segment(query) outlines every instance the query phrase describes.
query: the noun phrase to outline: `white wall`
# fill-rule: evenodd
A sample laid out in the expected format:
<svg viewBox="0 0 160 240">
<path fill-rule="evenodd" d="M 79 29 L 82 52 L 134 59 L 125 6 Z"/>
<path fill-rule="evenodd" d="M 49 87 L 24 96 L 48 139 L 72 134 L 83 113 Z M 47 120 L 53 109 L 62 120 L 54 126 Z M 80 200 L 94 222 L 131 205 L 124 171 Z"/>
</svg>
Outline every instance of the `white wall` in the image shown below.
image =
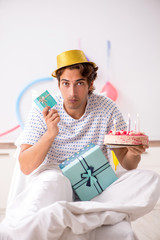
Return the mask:
<svg viewBox="0 0 160 240">
<path fill-rule="evenodd" d="M 159 123 L 160 117 L 159 105 L 160 101 L 159 95 L 160 85 L 160 43 L 160 1 L 156 0 L 83 0 L 79 1 L 71 0 L 0 0 L 0 79 L 1 83 L 0 92 L 1 116 L 0 133 L 17 125 L 18 123 L 15 111 L 15 107 L 17 98 L 22 89 L 29 83 L 36 79 L 44 77 L 50 77 L 51 72 L 56 68 L 56 55 L 67 50 L 81 48 L 90 60 L 96 62 L 99 67 L 99 76 L 96 82 L 97 91 L 100 91 L 107 80 L 108 73 L 107 66 L 107 40 L 111 40 L 111 72 L 110 81 L 117 89 L 119 94 L 117 102 L 126 119 L 129 112 L 134 122 L 137 113 L 139 113 L 141 122 L 141 130 L 146 132 L 152 140 L 160 140 L 160 127 Z M 23 121 L 25 120 L 31 105 L 31 90 L 34 89 L 41 91 L 48 89 L 53 93 L 57 92 L 56 79 L 55 81 L 46 83 L 38 84 L 30 88 L 24 95 L 20 104 Z M 1 138 L 0 141 L 10 141 L 15 140 L 21 130 L 20 129 Z"/>
</svg>

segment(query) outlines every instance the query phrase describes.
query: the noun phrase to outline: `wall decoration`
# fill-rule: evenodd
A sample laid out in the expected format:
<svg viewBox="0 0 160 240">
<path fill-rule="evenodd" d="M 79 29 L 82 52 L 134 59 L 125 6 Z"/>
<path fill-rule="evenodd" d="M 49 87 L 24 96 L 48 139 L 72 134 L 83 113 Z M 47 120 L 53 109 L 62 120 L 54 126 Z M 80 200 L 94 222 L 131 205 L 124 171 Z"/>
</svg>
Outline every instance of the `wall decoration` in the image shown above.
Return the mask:
<svg viewBox="0 0 160 240">
<path fill-rule="evenodd" d="M 101 91 L 102 92 L 106 92 L 106 96 L 113 100 L 114 101 L 116 101 L 118 96 L 118 93 L 116 89 L 110 81 L 110 64 L 111 48 L 111 43 L 108 39 L 107 44 L 107 81 L 103 87 Z"/>
<path fill-rule="evenodd" d="M 4 132 L 0 134 L 0 138 L 1 137 L 10 133 L 14 131 L 20 127 L 20 125 L 18 125 L 16 126 L 11 129 Z"/>
<path fill-rule="evenodd" d="M 118 93 L 116 89 L 111 83 L 110 81 L 107 81 L 105 85 L 103 87 L 101 91 L 102 92 L 106 92 L 106 96 L 113 100 L 114 101 L 116 101 L 118 96 Z"/>
<path fill-rule="evenodd" d="M 16 112 L 17 118 L 19 125 L 16 126 L 11 129 L 8 130 L 2 133 L 0 133 L 0 137 L 1 137 L 10 133 L 16 130 L 21 127 L 23 130 L 24 126 L 21 116 L 20 111 L 20 102 L 25 92 L 32 86 L 38 83 L 48 81 L 53 81 L 54 79 L 55 78 L 47 77 L 46 78 L 42 78 L 35 80 L 31 82 L 26 86 L 23 88 L 18 97 L 16 103 Z"/>
<path fill-rule="evenodd" d="M 119 162 L 113 150 L 110 152 L 112 153 L 112 157 L 115 169 L 116 172 L 117 169 L 117 165 L 118 167 Z"/>
</svg>

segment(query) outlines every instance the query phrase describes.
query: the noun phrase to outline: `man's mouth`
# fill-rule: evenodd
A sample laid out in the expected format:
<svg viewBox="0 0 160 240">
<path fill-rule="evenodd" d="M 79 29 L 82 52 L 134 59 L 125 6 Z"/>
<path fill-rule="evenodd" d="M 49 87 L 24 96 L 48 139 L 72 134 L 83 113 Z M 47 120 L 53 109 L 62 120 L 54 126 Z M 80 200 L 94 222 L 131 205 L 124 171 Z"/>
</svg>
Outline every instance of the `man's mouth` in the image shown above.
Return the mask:
<svg viewBox="0 0 160 240">
<path fill-rule="evenodd" d="M 78 101 L 78 99 L 76 98 L 71 98 L 73 99 L 69 99 L 67 100 L 71 103 L 74 103 Z"/>
</svg>

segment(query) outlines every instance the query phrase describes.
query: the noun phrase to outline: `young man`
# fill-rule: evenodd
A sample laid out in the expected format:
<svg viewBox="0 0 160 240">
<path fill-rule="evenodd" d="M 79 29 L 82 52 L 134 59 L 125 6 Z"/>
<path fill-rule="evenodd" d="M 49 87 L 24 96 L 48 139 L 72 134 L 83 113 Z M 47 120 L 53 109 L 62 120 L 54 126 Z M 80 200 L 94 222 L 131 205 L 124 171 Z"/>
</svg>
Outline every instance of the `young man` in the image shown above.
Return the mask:
<svg viewBox="0 0 160 240">
<path fill-rule="evenodd" d="M 116 126 L 117 130 L 125 129 L 126 125 L 122 115 L 115 103 L 109 99 L 102 95 L 93 93 L 94 87 L 94 81 L 97 75 L 97 67 L 95 63 L 87 61 L 83 52 L 79 50 L 71 50 L 58 55 L 57 60 L 57 69 L 53 72 L 53 76 L 57 77 L 60 93 L 56 97 L 57 104 L 51 110 L 48 106 L 42 112 L 36 107 L 32 110 L 30 114 L 24 130 L 19 141 L 20 148 L 19 161 L 21 170 L 25 175 L 29 175 L 29 184 L 14 200 L 7 209 L 7 215 L 10 220 L 15 215 L 14 221 L 16 222 L 15 233 L 20 231 L 23 232 L 24 220 L 28 217 L 31 219 L 40 219 L 39 222 L 49 216 L 44 223 L 45 228 L 36 230 L 38 238 L 44 231 L 49 231 L 50 226 L 54 226 L 56 232 L 59 228 L 59 222 L 63 219 L 61 227 L 64 231 L 68 226 L 72 231 L 74 237 L 66 235 L 64 239 L 120 239 L 134 239 L 134 235 L 131 229 L 130 225 L 126 219 L 134 219 L 143 215 L 153 208 L 159 196 L 159 184 L 160 180 L 157 174 L 149 172 L 141 172 L 138 170 L 129 171 L 121 177 L 114 183 L 100 194 L 89 202 L 73 202 L 72 189 L 69 181 L 61 172 L 58 166 L 63 161 L 88 144 L 92 142 L 100 146 L 107 159 L 109 159 L 109 155 L 108 150 L 103 143 L 104 137 L 113 127 L 114 118 L 116 121 Z M 117 157 L 120 163 L 124 169 L 129 170 L 137 168 L 141 155 L 147 146 L 129 147 L 114 150 Z M 46 233 L 48 237 L 43 239 L 62 239 L 64 238 L 56 238 L 53 231 Z M 56 215 L 57 210 L 54 203 L 59 203 L 63 210 L 57 213 L 62 217 Z M 28 239 L 32 239 L 34 229 L 28 230 Z M 97 229 L 93 236 L 84 234 L 91 234 L 93 229 Z M 87 220 L 93 211 L 92 220 Z M 57 228 L 55 219 L 59 219 Z M 100 217 L 101 214 L 106 214 L 105 217 Z M 51 218 L 51 214 L 55 214 L 55 216 Z M 73 217 L 69 218 L 71 212 Z M 115 210 L 116 214 L 111 215 Z M 34 227 L 39 225 L 34 223 Z M 97 205 L 97 202 L 103 205 Z M 53 223 L 50 219 L 54 219 Z M 103 225 L 105 226 L 99 229 Z"/>
<path fill-rule="evenodd" d="M 103 143 L 104 136 L 113 126 L 114 119 L 116 119 L 117 127 L 120 130 L 126 128 L 123 118 L 118 108 L 111 100 L 99 95 L 95 95 L 93 92 L 94 81 L 97 75 L 97 69 L 98 69 L 94 63 L 88 63 L 82 51 L 77 50 L 73 50 L 60 54 L 58 57 L 58 64 L 63 61 L 63 67 L 62 64 L 54 74 L 58 78 L 58 83 L 61 94 L 57 99 L 58 104 L 55 108 L 50 110 L 47 106 L 43 111 L 43 119 L 41 113 L 38 114 L 34 121 L 36 121 L 24 131 L 25 138 L 24 142 L 21 146 L 21 150 L 19 158 L 21 169 L 24 174 L 29 174 L 42 164 L 47 156 L 49 151 L 53 153 L 53 155 L 50 161 L 59 162 L 70 156 L 83 147 L 92 141 L 96 144 L 100 145 L 107 158 L 107 150 Z M 128 170 L 135 169 L 140 161 L 140 156 L 145 150 L 146 146 L 139 147 L 132 147 L 117 149 L 115 151 L 119 161 L 124 168 Z M 42 127 L 38 127 L 42 134 L 38 133 L 33 126 L 38 124 L 40 117 L 43 124 L 43 131 Z M 34 140 L 29 140 L 34 134 L 35 136 Z M 61 139 L 65 132 L 65 138 Z M 59 152 L 64 151 L 64 154 L 60 154 Z M 71 58 L 73 62 L 69 63 Z"/>
</svg>

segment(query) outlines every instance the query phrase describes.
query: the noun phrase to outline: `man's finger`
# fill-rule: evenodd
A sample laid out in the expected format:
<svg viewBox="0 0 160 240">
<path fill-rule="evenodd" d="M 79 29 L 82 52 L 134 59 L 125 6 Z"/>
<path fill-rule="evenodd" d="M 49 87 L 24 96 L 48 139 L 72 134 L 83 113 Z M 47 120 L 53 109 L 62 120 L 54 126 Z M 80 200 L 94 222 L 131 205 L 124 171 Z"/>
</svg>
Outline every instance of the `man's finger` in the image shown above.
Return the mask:
<svg viewBox="0 0 160 240">
<path fill-rule="evenodd" d="M 51 107 L 47 106 L 43 109 L 42 113 L 44 117 L 46 117 L 50 108 Z"/>
</svg>

